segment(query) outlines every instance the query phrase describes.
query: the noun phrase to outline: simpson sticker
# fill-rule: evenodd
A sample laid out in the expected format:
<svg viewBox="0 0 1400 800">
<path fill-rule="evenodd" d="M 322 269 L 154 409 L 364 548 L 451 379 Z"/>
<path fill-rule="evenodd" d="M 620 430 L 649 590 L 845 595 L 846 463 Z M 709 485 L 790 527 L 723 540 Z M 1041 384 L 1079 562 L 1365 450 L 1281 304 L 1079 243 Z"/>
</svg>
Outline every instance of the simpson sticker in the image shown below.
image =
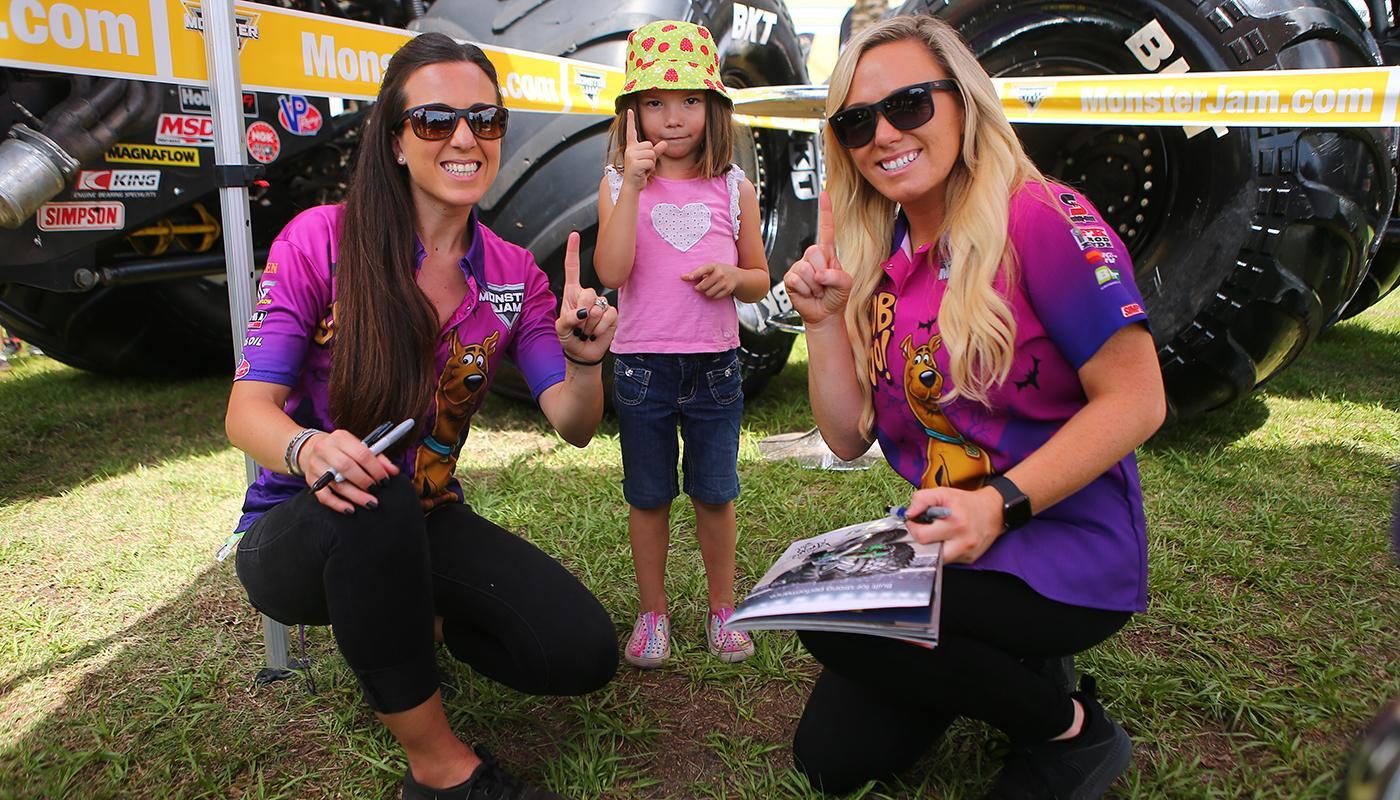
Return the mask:
<svg viewBox="0 0 1400 800">
<path fill-rule="evenodd" d="M 306 98 L 299 95 L 281 95 L 277 97 L 278 111 L 277 118 L 280 125 L 291 134 L 299 136 L 314 136 L 321 130 L 323 123 L 322 113 Z"/>
<path fill-rule="evenodd" d="M 1135 315 L 1143 314 L 1144 312 L 1140 304 L 1135 303 L 1121 306 L 1121 312 L 1124 318 L 1129 318 Z"/>
<path fill-rule="evenodd" d="M 57 202 L 41 205 L 37 217 L 38 228 L 43 231 L 76 231 L 121 230 L 125 224 L 125 205 L 119 202 L 78 203 L 74 202 Z"/>
<path fill-rule="evenodd" d="M 132 163 L 182 167 L 197 167 L 201 165 L 199 149 L 187 147 L 173 147 L 144 144 L 117 143 L 111 146 L 104 155 L 105 160 L 112 163 Z"/>
<path fill-rule="evenodd" d="M 490 303 L 496 315 L 508 330 L 512 327 L 522 308 L 524 296 L 524 283 L 497 285 L 488 282 L 479 295 L 479 302 L 486 302 Z"/>
<path fill-rule="evenodd" d="M 167 113 L 160 116 L 156 132 L 156 143 L 163 145 L 192 145 L 212 148 L 214 136 L 214 122 L 211 116 L 181 114 L 171 114 Z"/>
<path fill-rule="evenodd" d="M 281 142 L 276 130 L 266 122 L 258 121 L 249 125 L 246 132 L 247 149 L 251 157 L 260 163 L 267 164 L 277 159 L 280 154 Z"/>
</svg>

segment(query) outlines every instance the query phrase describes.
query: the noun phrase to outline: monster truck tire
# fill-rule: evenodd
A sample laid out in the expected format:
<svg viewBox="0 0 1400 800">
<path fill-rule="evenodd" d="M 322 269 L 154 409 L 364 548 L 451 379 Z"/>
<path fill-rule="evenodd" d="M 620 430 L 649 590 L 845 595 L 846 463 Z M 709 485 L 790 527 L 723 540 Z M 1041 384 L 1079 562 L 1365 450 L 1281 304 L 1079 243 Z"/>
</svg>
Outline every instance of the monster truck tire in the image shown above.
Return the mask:
<svg viewBox="0 0 1400 800">
<path fill-rule="evenodd" d="M 1237 127 L 1218 137 L 1210 129 L 1188 138 L 1183 129 L 1109 126 L 1020 125 L 1018 130 L 1031 156 L 1048 174 L 1084 190 L 1128 245 L 1154 333 L 1173 414 L 1186 416 L 1220 406 L 1245 394 L 1289 364 L 1327 323 L 1336 319 L 1359 286 L 1395 198 L 1395 130 Z M 1183 57 L 1191 72 L 1372 66 L 1380 63 L 1377 48 L 1355 13 L 1341 0 L 910 0 L 895 13 L 935 13 L 958 29 L 991 74 L 1004 77 L 1068 74 L 1133 74 L 1168 68 Z M 1152 35 L 1141 59 L 1127 43 Z"/>
<path fill-rule="evenodd" d="M 1372 259 L 1362 284 L 1345 308 L 1341 315 L 1341 319 L 1347 319 L 1355 316 L 1373 305 L 1400 285 L 1400 219 L 1392 216 L 1377 253 Z"/>
<path fill-rule="evenodd" d="M 784 4 L 772 0 L 753 0 L 740 8 L 740 15 L 763 14 L 761 24 L 743 26 L 743 35 L 734 35 L 735 2 L 676 0 L 623 0 L 609 4 L 551 0 L 524 3 L 499 0 L 437 0 L 413 28 L 440 31 L 461 39 L 613 65 L 623 64 L 628 32 L 654 19 L 685 19 L 708 26 L 719 43 L 725 83 L 732 87 L 806 83 L 803 52 Z M 581 277 L 583 285 L 601 289 L 592 266 L 592 247 L 597 235 L 596 199 L 613 108 L 600 102 L 599 115 L 514 113 L 503 148 L 501 172 L 480 206 L 484 222 L 504 238 L 530 250 L 549 276 L 556 295 L 562 287 L 562 261 L 567 236 L 572 229 L 582 232 Z M 763 214 L 761 224 L 773 282 L 781 292 L 781 276 L 815 238 L 816 156 L 812 134 L 756 130 L 739 134 L 735 158 L 758 189 Z M 752 398 L 785 363 L 794 336 L 763 324 L 769 314 L 755 304 L 740 310 L 740 359 L 745 371 L 745 394 Z M 504 369 L 493 383 L 497 390 L 517 398 L 530 396 L 518 373 Z M 502 73 L 507 105 L 518 85 Z"/>
<path fill-rule="evenodd" d="M 86 292 L 51 292 L 17 284 L 0 285 L 0 319 L 11 334 L 43 349 L 47 354 L 69 366 L 113 376 L 168 378 L 231 372 L 233 358 L 227 294 L 222 283 L 196 278 L 134 286 L 105 287 Z"/>
</svg>

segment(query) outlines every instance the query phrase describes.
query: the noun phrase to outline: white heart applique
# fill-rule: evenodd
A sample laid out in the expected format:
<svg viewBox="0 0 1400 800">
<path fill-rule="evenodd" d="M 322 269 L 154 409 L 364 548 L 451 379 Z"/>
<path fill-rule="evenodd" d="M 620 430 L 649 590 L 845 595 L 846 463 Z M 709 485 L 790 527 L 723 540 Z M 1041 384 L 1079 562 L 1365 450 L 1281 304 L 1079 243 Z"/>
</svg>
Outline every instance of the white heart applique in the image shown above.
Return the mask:
<svg viewBox="0 0 1400 800">
<path fill-rule="evenodd" d="M 711 212 L 704 203 L 696 202 L 681 207 L 668 203 L 658 203 L 651 209 L 651 218 L 653 227 L 664 240 L 682 252 L 686 252 L 703 238 L 711 226 Z"/>
</svg>

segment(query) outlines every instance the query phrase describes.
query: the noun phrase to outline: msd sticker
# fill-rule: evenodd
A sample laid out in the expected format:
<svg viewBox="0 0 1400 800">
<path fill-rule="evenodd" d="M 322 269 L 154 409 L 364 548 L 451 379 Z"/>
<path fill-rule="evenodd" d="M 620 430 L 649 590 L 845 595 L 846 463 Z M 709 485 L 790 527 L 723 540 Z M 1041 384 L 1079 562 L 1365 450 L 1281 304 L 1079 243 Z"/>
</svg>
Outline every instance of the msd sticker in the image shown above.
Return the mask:
<svg viewBox="0 0 1400 800">
<path fill-rule="evenodd" d="M 321 130 L 323 123 L 322 113 L 307 98 L 297 95 L 279 95 L 277 99 L 278 109 L 277 119 L 280 125 L 291 134 L 301 136 L 314 136 Z"/>
<path fill-rule="evenodd" d="M 247 149 L 251 157 L 260 163 L 267 164 L 276 160 L 280 154 L 280 139 L 275 129 L 265 121 L 258 121 L 249 125 L 246 132 Z"/>
<path fill-rule="evenodd" d="M 163 145 L 189 145 L 205 147 L 212 147 L 214 136 L 214 123 L 211 116 L 166 113 L 161 115 L 157 126 L 156 143 Z"/>
<path fill-rule="evenodd" d="M 123 228 L 125 223 L 124 203 L 118 202 L 79 203 L 73 202 L 44 203 L 40 208 L 37 217 L 38 228 L 43 231 L 76 231 L 119 230 Z"/>
</svg>

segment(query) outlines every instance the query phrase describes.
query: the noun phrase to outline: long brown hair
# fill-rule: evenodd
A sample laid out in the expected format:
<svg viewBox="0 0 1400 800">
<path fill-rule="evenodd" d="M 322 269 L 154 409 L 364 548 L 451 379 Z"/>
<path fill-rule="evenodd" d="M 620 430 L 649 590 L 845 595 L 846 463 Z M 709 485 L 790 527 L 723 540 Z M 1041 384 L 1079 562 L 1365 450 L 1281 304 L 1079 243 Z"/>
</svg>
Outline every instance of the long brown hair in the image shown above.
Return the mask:
<svg viewBox="0 0 1400 800">
<path fill-rule="evenodd" d="M 704 138 L 697 164 L 702 178 L 713 178 L 726 174 L 733 162 L 733 150 L 735 137 L 731 102 L 710 90 L 702 90 L 706 100 L 706 118 Z M 608 162 L 620 171 L 623 167 L 626 144 L 626 112 L 630 109 L 639 126 L 641 118 L 640 99 L 641 91 L 619 98 L 616 102 L 617 113 L 609 129 Z M 643 138 L 639 129 L 638 138 Z"/>
<path fill-rule="evenodd" d="M 438 326 L 437 313 L 416 283 L 416 224 L 408 171 L 399 166 L 392 146 L 405 108 L 405 82 L 420 68 L 437 63 L 468 62 L 479 66 L 496 88 L 498 104 L 501 98 L 496 69 L 477 46 L 457 43 L 441 32 L 417 35 L 394 54 L 384 74 L 378 97 L 366 121 L 342 219 L 334 298 L 335 333 L 329 385 L 330 412 L 337 426 L 363 436 L 381 422 L 423 417 L 433 397 L 433 357 Z"/>
</svg>

